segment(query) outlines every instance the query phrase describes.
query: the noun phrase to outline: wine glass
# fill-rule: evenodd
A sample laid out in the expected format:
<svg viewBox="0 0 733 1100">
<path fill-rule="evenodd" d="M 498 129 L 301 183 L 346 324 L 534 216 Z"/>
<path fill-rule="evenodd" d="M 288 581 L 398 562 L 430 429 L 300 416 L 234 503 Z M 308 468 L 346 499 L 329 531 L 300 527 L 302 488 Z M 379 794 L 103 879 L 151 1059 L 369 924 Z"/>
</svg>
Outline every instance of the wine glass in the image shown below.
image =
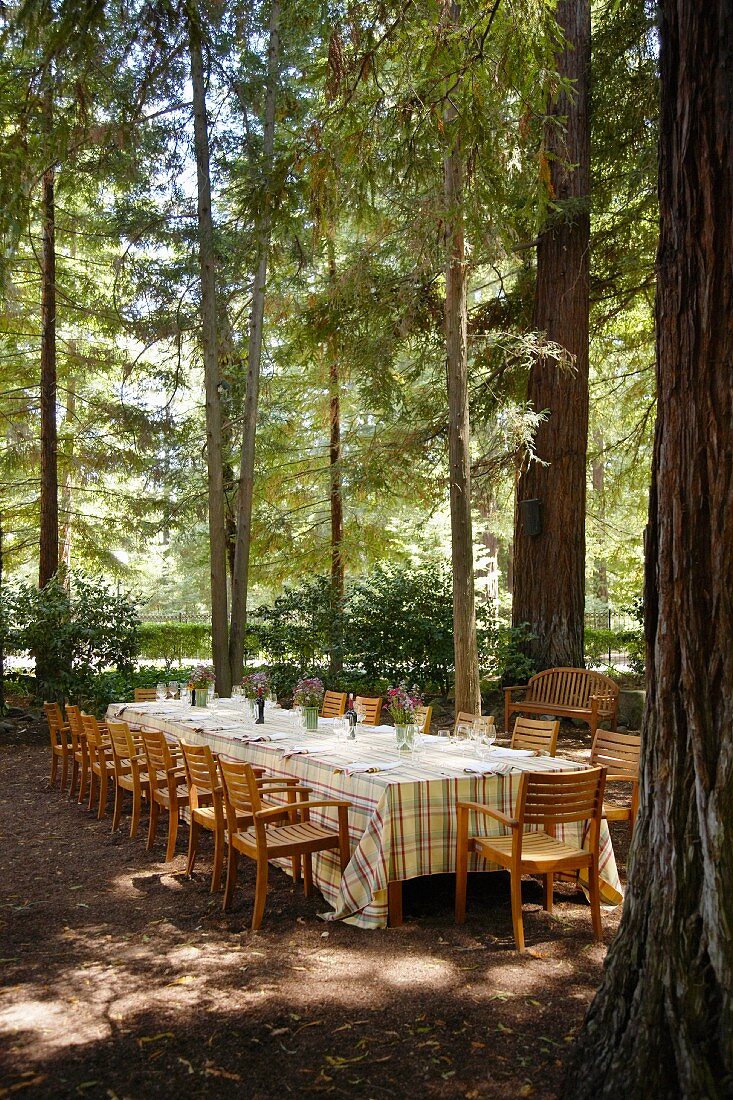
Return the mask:
<svg viewBox="0 0 733 1100">
<path fill-rule="evenodd" d="M 161 682 L 156 685 L 156 698 L 158 702 L 164 702 L 167 698 L 167 688 L 165 683 Z"/>
<path fill-rule="evenodd" d="M 357 724 L 361 723 L 363 726 L 366 716 L 366 708 L 365 703 L 359 702 L 355 704 L 354 708 L 357 718 Z"/>
<path fill-rule="evenodd" d="M 462 720 L 455 723 L 454 738 L 458 743 L 460 749 L 463 750 L 466 746 L 471 738 L 473 733 L 473 721 Z"/>
<path fill-rule="evenodd" d="M 336 740 L 340 741 L 346 739 L 348 731 L 348 720 L 343 716 L 336 716 L 333 720 L 333 728 Z"/>
<path fill-rule="evenodd" d="M 179 683 L 176 681 L 170 681 L 167 686 L 168 697 L 175 699 L 179 698 Z"/>
<path fill-rule="evenodd" d="M 242 689 L 241 685 L 233 685 L 232 688 L 231 695 L 233 699 L 237 699 L 241 698 L 242 694 Z"/>
</svg>

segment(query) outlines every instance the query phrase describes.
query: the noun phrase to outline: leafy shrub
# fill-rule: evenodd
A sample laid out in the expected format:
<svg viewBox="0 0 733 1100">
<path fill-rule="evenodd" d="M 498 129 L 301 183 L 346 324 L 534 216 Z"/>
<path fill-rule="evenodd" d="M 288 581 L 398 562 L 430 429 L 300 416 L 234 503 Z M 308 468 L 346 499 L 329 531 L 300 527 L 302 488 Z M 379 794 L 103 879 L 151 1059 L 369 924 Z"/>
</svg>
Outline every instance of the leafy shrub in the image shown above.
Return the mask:
<svg viewBox="0 0 733 1100">
<path fill-rule="evenodd" d="M 131 674 L 138 647 L 138 619 L 135 604 L 128 593 L 114 592 L 104 583 L 76 573 L 67 589 L 60 577 L 54 577 L 41 589 L 23 582 L 17 584 L 8 597 L 9 616 L 8 645 L 16 651 L 29 653 L 36 660 L 36 693 L 41 698 L 69 700 L 86 706 L 94 693 L 93 685 L 100 672 L 112 667 L 124 674 Z"/>
<path fill-rule="evenodd" d="M 536 638 L 527 622 L 514 626 L 501 625 L 497 628 L 488 669 L 499 677 L 501 687 L 526 684 L 531 676 L 537 672 L 537 664 L 530 652 L 531 644 Z"/>
<path fill-rule="evenodd" d="M 211 659 L 211 627 L 207 624 L 180 622 L 141 622 L 139 629 L 139 651 L 141 656 L 148 660 L 163 660 L 167 669 L 177 662 L 180 666 L 183 660 L 196 659 Z"/>
</svg>

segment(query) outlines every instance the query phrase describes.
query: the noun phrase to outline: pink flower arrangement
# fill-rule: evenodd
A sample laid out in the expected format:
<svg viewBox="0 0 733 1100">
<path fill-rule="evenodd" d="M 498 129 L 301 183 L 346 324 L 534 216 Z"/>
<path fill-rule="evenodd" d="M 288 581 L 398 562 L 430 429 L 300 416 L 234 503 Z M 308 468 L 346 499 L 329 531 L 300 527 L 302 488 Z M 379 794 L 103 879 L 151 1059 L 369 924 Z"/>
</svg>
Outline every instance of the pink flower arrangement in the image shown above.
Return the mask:
<svg viewBox="0 0 733 1100">
<path fill-rule="evenodd" d="M 389 712 L 395 725 L 406 725 L 413 722 L 416 707 L 422 703 L 422 696 L 416 684 L 409 691 L 403 683 L 397 687 L 391 688 L 386 692 L 386 708 Z"/>
<path fill-rule="evenodd" d="M 209 665 L 197 665 L 191 674 L 191 681 L 196 688 L 204 688 L 211 684 L 215 683 L 215 672 L 213 666 Z"/>
<path fill-rule="evenodd" d="M 293 694 L 293 702 L 295 706 L 314 707 L 320 707 L 324 693 L 324 685 L 322 681 L 316 677 L 310 678 L 301 678 L 296 685 Z"/>
<path fill-rule="evenodd" d="M 245 697 L 250 698 L 255 698 L 259 695 L 267 695 L 269 682 L 267 672 L 263 670 L 245 676 L 242 681 L 242 686 Z"/>
</svg>

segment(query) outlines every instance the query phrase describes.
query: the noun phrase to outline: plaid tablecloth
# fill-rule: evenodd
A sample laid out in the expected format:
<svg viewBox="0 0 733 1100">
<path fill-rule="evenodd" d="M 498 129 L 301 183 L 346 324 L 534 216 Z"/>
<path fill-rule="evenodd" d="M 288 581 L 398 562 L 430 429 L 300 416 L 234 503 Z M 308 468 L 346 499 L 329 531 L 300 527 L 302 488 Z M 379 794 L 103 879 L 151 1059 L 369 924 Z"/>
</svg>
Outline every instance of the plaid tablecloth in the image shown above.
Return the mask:
<svg viewBox="0 0 733 1100">
<path fill-rule="evenodd" d="M 506 750 L 495 748 L 489 759 L 503 762 L 509 774 L 471 775 L 465 771 L 475 760 L 468 749 L 441 737 L 424 738 L 418 759 L 397 751 L 393 729 L 359 729 L 356 741 L 336 740 L 330 720 L 320 720 L 317 734 L 295 729 L 291 712 L 268 708 L 264 726 L 246 721 L 241 703 L 227 700 L 213 710 L 179 702 L 111 704 L 106 715 L 160 730 L 190 743 L 208 743 L 213 751 L 263 766 L 274 776 L 296 776 L 319 799 L 346 799 L 350 802 L 349 825 L 352 857 L 342 877 L 336 852 L 318 853 L 314 858 L 314 881 L 333 910 L 326 919 L 341 919 L 365 928 L 385 927 L 388 915 L 387 888 L 390 882 L 455 870 L 456 802 L 477 800 L 511 814 L 521 772 L 571 770 L 581 766 L 563 758 L 509 756 Z M 608 827 L 604 820 L 601 833 L 601 890 L 604 903 L 618 905 L 623 898 Z M 482 815 L 468 826 L 475 832 L 501 834 L 502 825 Z M 557 835 L 575 844 L 582 844 L 582 825 L 571 825 Z M 348 775 L 343 769 L 353 763 L 380 765 L 386 770 Z M 336 810 L 314 811 L 313 820 L 336 828 Z M 490 869 L 494 866 L 473 855 L 469 869 Z M 273 737 L 265 741 L 252 741 L 255 736 Z M 307 747 L 307 754 L 292 752 L 299 747 Z"/>
</svg>

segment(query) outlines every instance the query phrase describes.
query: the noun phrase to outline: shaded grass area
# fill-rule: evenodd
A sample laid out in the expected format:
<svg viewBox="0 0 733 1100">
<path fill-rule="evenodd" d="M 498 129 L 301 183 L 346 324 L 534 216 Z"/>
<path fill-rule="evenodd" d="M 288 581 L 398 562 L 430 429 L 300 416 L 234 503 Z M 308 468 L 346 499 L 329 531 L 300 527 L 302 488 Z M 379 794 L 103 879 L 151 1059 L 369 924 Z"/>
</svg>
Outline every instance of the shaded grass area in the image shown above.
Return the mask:
<svg viewBox="0 0 733 1100">
<path fill-rule="evenodd" d="M 182 828 L 176 860 L 162 864 L 164 828 L 153 852 L 128 836 L 129 817 L 117 833 L 49 786 L 45 734 L 37 724 L 19 722 L 1 748 L 3 782 L 0 791 L 0 969 L 0 1096 L 151 1097 L 176 1090 L 181 1096 L 265 1096 L 320 1093 L 358 1097 L 551 1097 L 558 1094 L 565 1054 L 599 980 L 606 947 L 592 941 L 589 907 L 572 883 L 559 885 L 552 917 L 541 909 L 541 883 L 527 879 L 523 885 L 528 956 L 519 957 L 513 947 L 507 877 L 500 873 L 471 876 L 468 922 L 460 928 L 452 924 L 453 878 L 449 874 L 406 884 L 404 927 L 371 932 L 318 920 L 325 905 L 319 896 L 309 899 L 275 868 L 263 930 L 249 931 L 255 868 L 242 860 L 234 912 L 222 914 L 220 897 L 208 894 L 212 846 L 204 836 L 196 875 L 190 881 L 184 877 L 186 829 Z M 616 928 L 620 911 L 604 912 L 604 939 L 607 946 Z M 613 834 L 622 876 L 626 836 L 621 826 Z M 574 731 L 569 754 L 585 754 L 584 731 Z"/>
</svg>

